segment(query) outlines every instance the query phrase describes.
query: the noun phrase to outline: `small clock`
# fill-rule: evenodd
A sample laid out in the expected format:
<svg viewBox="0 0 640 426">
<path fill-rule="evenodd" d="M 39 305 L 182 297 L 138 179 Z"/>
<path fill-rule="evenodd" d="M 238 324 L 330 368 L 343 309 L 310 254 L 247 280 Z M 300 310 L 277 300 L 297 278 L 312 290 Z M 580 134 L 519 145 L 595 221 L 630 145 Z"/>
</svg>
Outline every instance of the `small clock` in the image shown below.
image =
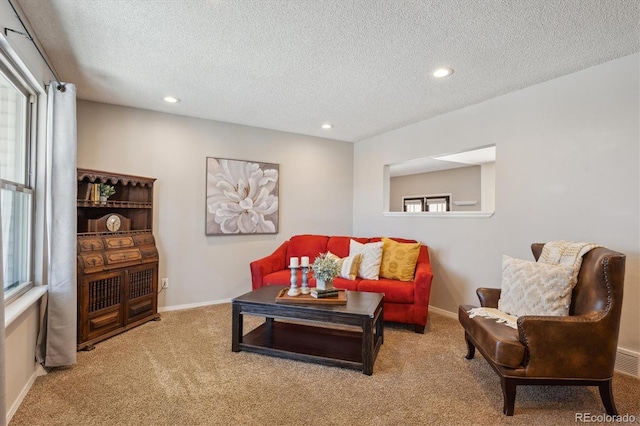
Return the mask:
<svg viewBox="0 0 640 426">
<path fill-rule="evenodd" d="M 106 226 L 108 230 L 112 232 L 116 232 L 120 229 L 121 225 L 121 220 L 119 216 L 115 214 L 111 214 L 106 220 Z"/>
</svg>

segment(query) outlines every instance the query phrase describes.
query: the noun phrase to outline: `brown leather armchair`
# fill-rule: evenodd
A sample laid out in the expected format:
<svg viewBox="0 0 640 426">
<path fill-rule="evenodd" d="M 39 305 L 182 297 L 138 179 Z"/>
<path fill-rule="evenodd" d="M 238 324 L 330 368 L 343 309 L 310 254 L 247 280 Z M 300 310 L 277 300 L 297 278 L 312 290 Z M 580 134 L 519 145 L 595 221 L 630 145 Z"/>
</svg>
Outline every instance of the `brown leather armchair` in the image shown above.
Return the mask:
<svg viewBox="0 0 640 426">
<path fill-rule="evenodd" d="M 475 306 L 463 305 L 459 307 L 459 320 L 464 329 L 468 350 L 466 358 L 473 359 L 476 347 L 500 377 L 504 400 L 503 413 L 509 416 L 513 415 L 517 385 L 568 385 L 597 386 L 606 412 L 611 415 L 617 415 L 612 392 L 612 381 L 617 347 L 623 292 L 625 265 L 625 255 L 605 248 L 595 248 L 584 255 L 576 286 L 573 290 L 569 316 L 522 316 L 518 318 L 516 330 L 489 318 L 479 317 L 470 318 L 467 312 Z M 480 288 L 476 291 L 482 306 L 497 308 L 501 289 Z M 534 258 L 538 259 L 542 251 L 543 244 L 537 243 L 531 245 Z"/>
</svg>

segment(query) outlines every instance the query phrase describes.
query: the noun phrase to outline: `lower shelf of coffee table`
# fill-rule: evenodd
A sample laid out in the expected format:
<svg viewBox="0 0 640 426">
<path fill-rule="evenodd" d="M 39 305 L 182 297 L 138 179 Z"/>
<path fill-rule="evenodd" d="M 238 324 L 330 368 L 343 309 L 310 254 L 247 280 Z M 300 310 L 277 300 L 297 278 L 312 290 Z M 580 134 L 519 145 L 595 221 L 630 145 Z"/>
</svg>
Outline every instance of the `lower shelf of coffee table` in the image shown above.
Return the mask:
<svg viewBox="0 0 640 426">
<path fill-rule="evenodd" d="M 361 370 L 363 366 L 362 347 L 362 332 L 310 326 L 297 324 L 273 321 L 268 321 L 242 337 L 240 345 L 241 350 L 285 358 Z"/>
</svg>

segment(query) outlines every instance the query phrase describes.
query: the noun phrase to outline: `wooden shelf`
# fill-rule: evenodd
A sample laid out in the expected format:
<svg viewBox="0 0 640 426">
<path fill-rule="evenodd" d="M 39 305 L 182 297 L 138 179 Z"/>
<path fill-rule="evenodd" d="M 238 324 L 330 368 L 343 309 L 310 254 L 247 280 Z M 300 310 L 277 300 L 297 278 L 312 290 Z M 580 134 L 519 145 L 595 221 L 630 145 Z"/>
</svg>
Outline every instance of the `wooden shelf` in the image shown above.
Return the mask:
<svg viewBox="0 0 640 426">
<path fill-rule="evenodd" d="M 107 232 L 86 232 L 77 234 L 78 237 L 87 236 L 112 236 L 127 235 L 146 234 L 150 234 L 152 229 L 139 229 L 141 230 L 129 231 Z"/>
<path fill-rule="evenodd" d="M 134 208 L 153 209 L 153 202 L 118 201 L 120 200 L 109 200 L 105 202 L 96 202 L 89 200 L 77 200 L 77 207 L 96 208 L 126 208 L 130 209 Z"/>
<path fill-rule="evenodd" d="M 312 362 L 326 365 L 339 366 L 358 370 L 362 369 L 362 332 L 322 328 L 290 323 L 274 322 L 272 328 L 265 324 L 261 325 L 243 337 L 243 342 L 239 344 L 242 350 L 280 357 Z"/>
<path fill-rule="evenodd" d="M 147 187 L 151 188 L 156 179 L 152 178 L 137 176 L 108 172 L 86 169 L 78 169 L 78 181 L 83 181 L 93 183 L 106 183 L 126 185 Z"/>
</svg>

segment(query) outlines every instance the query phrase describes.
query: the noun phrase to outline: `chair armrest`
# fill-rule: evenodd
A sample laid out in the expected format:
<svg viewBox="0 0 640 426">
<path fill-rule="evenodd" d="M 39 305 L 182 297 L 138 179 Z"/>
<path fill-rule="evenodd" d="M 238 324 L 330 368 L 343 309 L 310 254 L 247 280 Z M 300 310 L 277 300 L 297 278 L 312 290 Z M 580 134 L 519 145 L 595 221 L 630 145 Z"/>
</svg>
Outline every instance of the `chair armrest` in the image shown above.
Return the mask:
<svg viewBox="0 0 640 426">
<path fill-rule="evenodd" d="M 595 311 L 586 315 L 576 316 L 520 316 L 517 321 L 520 341 L 524 344 L 528 352 L 527 376 L 546 377 L 563 377 L 604 379 L 612 377 L 614 367 L 617 337 L 617 330 L 612 330 L 603 319 L 602 312 Z"/>
<path fill-rule="evenodd" d="M 430 291 L 433 278 L 433 274 L 427 247 L 421 245 L 414 278 L 414 299 L 416 304 L 421 306 L 428 307 L 430 296 Z"/>
<path fill-rule="evenodd" d="M 264 276 L 274 272 L 286 269 L 286 258 L 289 241 L 286 241 L 280 246 L 270 255 L 252 262 L 250 263 L 250 267 L 252 279 L 252 289 L 254 290 L 264 286 L 263 281 Z"/>
<path fill-rule="evenodd" d="M 498 301 L 500 298 L 501 293 L 501 289 L 491 288 L 477 288 L 476 293 L 482 307 L 494 308 L 498 308 Z"/>
</svg>

